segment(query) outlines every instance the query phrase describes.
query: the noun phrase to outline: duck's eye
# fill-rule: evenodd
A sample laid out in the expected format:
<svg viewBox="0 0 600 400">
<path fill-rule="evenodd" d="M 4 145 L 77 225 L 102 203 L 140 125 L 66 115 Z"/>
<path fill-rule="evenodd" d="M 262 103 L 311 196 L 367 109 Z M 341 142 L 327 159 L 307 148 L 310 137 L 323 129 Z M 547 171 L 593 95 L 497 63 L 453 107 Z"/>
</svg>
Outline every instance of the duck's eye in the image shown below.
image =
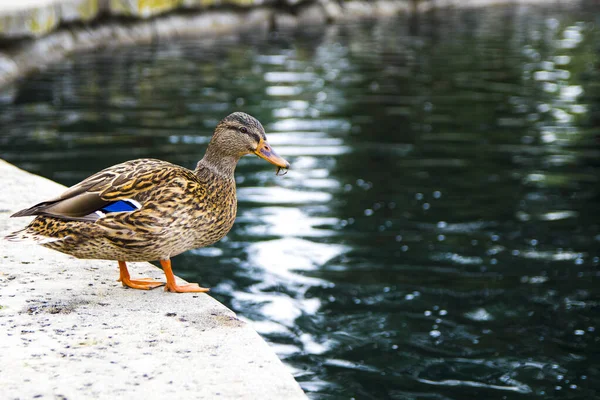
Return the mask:
<svg viewBox="0 0 600 400">
<path fill-rule="evenodd" d="M 245 134 L 248 133 L 248 129 L 245 127 L 241 127 L 239 130 L 240 132 Z"/>
</svg>

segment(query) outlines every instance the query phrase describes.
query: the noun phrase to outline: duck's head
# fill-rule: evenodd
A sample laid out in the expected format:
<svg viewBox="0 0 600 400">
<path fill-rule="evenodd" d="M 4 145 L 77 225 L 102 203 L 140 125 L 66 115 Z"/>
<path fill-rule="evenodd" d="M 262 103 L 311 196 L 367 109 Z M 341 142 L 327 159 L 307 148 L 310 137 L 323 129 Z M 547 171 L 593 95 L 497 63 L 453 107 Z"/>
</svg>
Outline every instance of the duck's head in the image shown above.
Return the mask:
<svg viewBox="0 0 600 400">
<path fill-rule="evenodd" d="M 288 169 L 291 165 L 276 153 L 268 143 L 263 126 L 257 119 L 243 112 L 236 112 L 229 115 L 219 122 L 209 145 L 209 147 L 217 150 L 223 156 L 227 156 L 232 157 L 236 160 L 247 154 L 254 154 L 266 160 L 279 168 Z"/>
</svg>

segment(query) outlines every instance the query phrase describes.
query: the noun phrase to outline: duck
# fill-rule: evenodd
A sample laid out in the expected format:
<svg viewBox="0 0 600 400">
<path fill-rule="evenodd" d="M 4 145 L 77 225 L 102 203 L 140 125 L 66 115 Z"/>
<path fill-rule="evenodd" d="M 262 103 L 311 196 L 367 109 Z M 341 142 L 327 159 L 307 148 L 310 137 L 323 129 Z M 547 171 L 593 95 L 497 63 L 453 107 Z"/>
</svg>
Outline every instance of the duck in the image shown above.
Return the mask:
<svg viewBox="0 0 600 400">
<path fill-rule="evenodd" d="M 123 286 L 135 289 L 147 290 L 165 285 L 165 291 L 178 293 L 210 291 L 196 283 L 177 285 L 171 264 L 171 258 L 186 251 L 211 245 L 222 239 L 232 229 L 237 211 L 236 185 L 233 173 L 240 158 L 251 153 L 277 166 L 277 176 L 281 170 L 287 171 L 290 163 L 278 155 L 268 143 L 264 128 L 257 119 L 243 112 L 234 112 L 220 121 L 217 125 L 203 157 L 192 170 L 165 161 L 147 158 L 128 161 L 107 168 L 90 176 L 58 196 L 14 213 L 11 217 L 36 216 L 26 227 L 7 236 L 9 241 L 28 241 L 82 259 L 117 260 L 119 268 L 119 280 Z M 131 279 L 126 262 L 159 261 L 166 278 L 166 283 L 149 278 Z"/>
</svg>

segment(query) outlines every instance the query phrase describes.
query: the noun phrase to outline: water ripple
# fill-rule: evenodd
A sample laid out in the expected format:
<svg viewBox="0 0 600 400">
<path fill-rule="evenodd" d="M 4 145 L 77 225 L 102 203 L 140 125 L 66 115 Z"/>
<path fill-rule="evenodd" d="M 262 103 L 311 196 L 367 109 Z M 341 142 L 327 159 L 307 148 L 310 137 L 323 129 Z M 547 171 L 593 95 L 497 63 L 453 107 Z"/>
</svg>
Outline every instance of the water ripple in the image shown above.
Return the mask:
<svg viewBox="0 0 600 400">
<path fill-rule="evenodd" d="M 292 205 L 303 204 L 309 204 L 323 202 L 329 202 L 332 198 L 332 194 L 325 192 L 311 192 L 288 189 L 280 187 L 271 187 L 267 188 L 257 187 L 247 187 L 238 189 L 238 198 L 240 202 L 249 202 L 265 204 L 288 204 Z"/>
<path fill-rule="evenodd" d="M 454 380 L 452 379 L 439 381 L 435 381 L 419 378 L 418 381 L 427 385 L 440 386 L 454 387 L 458 386 L 489 389 L 501 391 L 516 392 L 516 393 L 525 394 L 531 393 L 532 391 L 530 387 L 524 384 L 517 382 L 513 381 L 511 382 L 517 385 L 509 386 L 503 386 L 486 384 L 481 382 L 461 380 Z"/>
</svg>

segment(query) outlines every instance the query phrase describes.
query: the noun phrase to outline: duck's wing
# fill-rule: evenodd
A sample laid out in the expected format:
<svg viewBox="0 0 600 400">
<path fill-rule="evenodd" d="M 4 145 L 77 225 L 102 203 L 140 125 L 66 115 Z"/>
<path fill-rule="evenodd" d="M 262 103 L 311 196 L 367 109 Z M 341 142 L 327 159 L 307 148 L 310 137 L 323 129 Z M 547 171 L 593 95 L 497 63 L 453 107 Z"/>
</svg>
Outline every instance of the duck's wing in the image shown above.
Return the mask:
<svg viewBox="0 0 600 400">
<path fill-rule="evenodd" d="M 68 189 L 58 197 L 45 201 L 11 215 L 11 217 L 16 217 L 40 215 L 45 215 L 67 220 L 94 221 L 110 212 L 129 211 L 134 211 L 142 207 L 135 199 L 136 196 L 152 187 L 160 180 L 161 172 L 175 165 L 163 161 L 148 159 L 142 159 L 127 162 L 110 167 L 95 174 Z"/>
</svg>

